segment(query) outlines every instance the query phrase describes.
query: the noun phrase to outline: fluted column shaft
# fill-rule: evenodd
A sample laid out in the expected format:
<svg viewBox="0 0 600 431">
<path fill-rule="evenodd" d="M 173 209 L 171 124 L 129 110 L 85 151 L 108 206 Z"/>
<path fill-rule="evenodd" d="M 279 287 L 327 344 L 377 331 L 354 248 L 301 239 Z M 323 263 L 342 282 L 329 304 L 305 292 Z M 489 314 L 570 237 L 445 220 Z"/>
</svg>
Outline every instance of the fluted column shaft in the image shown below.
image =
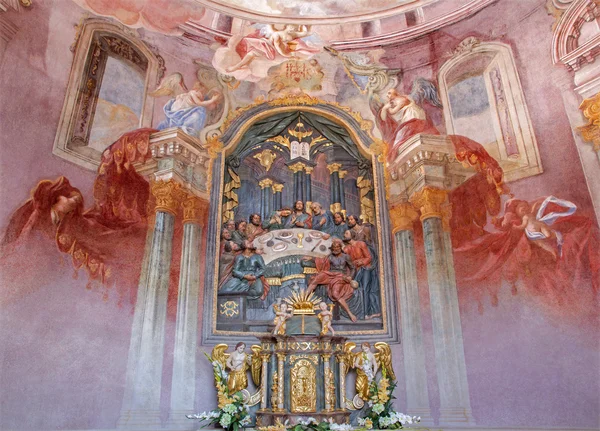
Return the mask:
<svg viewBox="0 0 600 431">
<path fill-rule="evenodd" d="M 323 357 L 324 374 L 324 384 L 325 388 L 324 407 L 325 411 L 334 411 L 335 406 L 331 404 L 331 400 L 327 394 L 330 393 L 330 387 L 332 383 L 330 379 L 330 355 L 325 354 L 321 356 Z"/>
<path fill-rule="evenodd" d="M 268 362 L 270 358 L 270 354 L 262 354 L 261 357 L 262 361 L 261 380 L 261 405 L 260 409 L 264 411 L 267 409 L 267 393 L 268 387 L 267 389 L 268 381 Z"/>
<path fill-rule="evenodd" d="M 339 188 L 339 201 L 341 205 L 342 210 L 346 210 L 345 192 L 344 179 L 347 173 L 347 171 L 340 171 L 339 174 L 338 186 Z"/>
<path fill-rule="evenodd" d="M 410 203 L 403 203 L 392 208 L 390 214 L 394 230 L 396 253 L 396 271 L 400 296 L 402 340 L 404 359 L 407 408 L 407 414 L 422 417 L 421 424 L 425 426 L 433 426 L 434 424 L 431 414 L 427 384 L 427 375 L 425 364 L 419 295 L 413 229 L 414 224 L 418 219 L 418 214 Z"/>
<path fill-rule="evenodd" d="M 272 196 L 273 192 L 272 186 L 274 185 L 273 181 L 267 178 L 259 181 L 259 185 L 261 189 L 261 218 L 264 220 L 269 218 L 273 210 L 273 200 Z"/>
<path fill-rule="evenodd" d="M 442 218 L 449 215 L 444 214 L 444 207 L 448 207 L 446 191 L 430 187 L 425 187 L 411 197 L 411 201 L 421 212 L 431 306 L 436 366 L 440 397 L 440 425 L 463 423 L 473 424 L 466 373 L 464 354 L 464 347 L 454 272 L 451 246 L 448 242 L 449 236 L 445 234 Z"/>
<path fill-rule="evenodd" d="M 281 184 L 273 184 L 272 188 L 273 192 L 273 210 L 277 210 L 281 209 L 283 205 L 282 200 L 282 191 L 285 185 Z"/>
<path fill-rule="evenodd" d="M 138 326 L 133 326 L 131 343 L 138 347 L 137 354 L 130 354 L 128 367 L 132 370 L 132 388 L 127 391 L 131 397 L 130 411 L 128 416 L 125 412 L 119 422 L 119 426 L 131 428 L 154 426 L 160 423 L 160 402 L 167 302 L 175 216 L 183 193 L 179 184 L 172 180 L 155 182 L 150 187 L 156 201 L 155 223 L 145 276 L 146 282 L 142 288 L 143 301 L 138 301 L 135 308 L 140 307 L 141 318 Z"/>
<path fill-rule="evenodd" d="M 183 222 L 184 226 L 178 295 L 172 381 L 171 388 L 170 423 L 175 424 L 190 424 L 185 415 L 193 413 L 195 401 L 196 359 L 200 276 L 201 226 L 202 209 L 205 205 L 197 198 L 190 196 L 182 203 L 184 215 Z"/>
<path fill-rule="evenodd" d="M 306 202 L 312 202 L 312 176 L 311 176 L 313 169 L 312 167 L 305 167 L 305 192 L 304 196 Z"/>
<path fill-rule="evenodd" d="M 278 403 L 277 407 L 280 411 L 284 409 L 284 369 L 285 353 L 277 353 L 278 365 Z"/>
</svg>

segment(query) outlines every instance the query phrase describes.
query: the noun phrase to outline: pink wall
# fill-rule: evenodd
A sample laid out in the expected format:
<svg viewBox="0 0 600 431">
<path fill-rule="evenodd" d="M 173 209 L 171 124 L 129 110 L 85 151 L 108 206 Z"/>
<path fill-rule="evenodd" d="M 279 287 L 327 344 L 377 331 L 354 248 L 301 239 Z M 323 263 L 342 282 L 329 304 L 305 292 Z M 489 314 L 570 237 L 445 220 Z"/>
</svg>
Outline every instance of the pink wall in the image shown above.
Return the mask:
<svg viewBox="0 0 600 431">
<path fill-rule="evenodd" d="M 0 320 L 0 429 L 43 429 L 112 428 L 118 419 L 122 398 L 132 318 L 131 303 L 119 304 L 113 294 L 104 303 L 101 292 L 85 290 L 85 276 L 73 280 L 70 264 L 59 257 L 38 253 L 32 263 L 51 277 L 23 276 L 23 295 L 3 308 Z M 587 330 L 558 324 L 540 312 L 540 308 L 505 290 L 496 309 L 488 305 L 481 316 L 474 305 L 461 303 L 466 360 L 473 412 L 479 426 L 537 426 L 598 427 L 600 398 L 598 322 L 591 322 Z M 83 192 L 89 206 L 94 175 L 51 154 L 73 56 L 69 49 L 83 11 L 66 0 L 52 2 L 36 2 L 31 10 L 6 15 L 19 26 L 19 31 L 9 45 L 0 66 L 0 173 L 2 206 L 0 210 L 0 230 L 4 230 L 9 217 L 39 180 L 65 175 Z M 526 1 L 502 0 L 473 17 L 433 35 L 391 50 L 385 58 L 389 65 L 404 67 L 406 84 L 416 76 L 432 76 L 455 45 L 469 35 L 506 42 L 512 45 L 537 139 L 545 173 L 509 185 L 518 197 L 529 199 L 551 194 L 576 202 L 584 214 L 593 216 L 590 199 L 559 92 L 553 85 L 550 47 L 552 18 L 546 14 L 542 0 Z M 207 53 L 152 34 L 146 35 L 165 52 L 168 72 L 183 71 L 189 86 L 193 79 L 192 57 L 206 57 Z M 434 414 L 439 408 L 427 285 L 421 282 L 420 289 L 429 394 Z M 216 403 L 206 390 L 213 373 L 199 351 L 197 374 L 198 409 L 211 409 Z M 171 357 L 174 327 L 170 319 L 167 330 L 163 408 L 168 408 Z M 402 346 L 392 347 L 400 383 L 396 396 L 399 410 L 404 411 Z M 161 99 L 155 109 L 156 119 L 160 120 Z M 39 247 L 48 246 L 48 239 L 39 238 Z"/>
<path fill-rule="evenodd" d="M 119 304 L 117 296 L 109 288 L 107 301 L 103 300 L 104 289 L 86 290 L 87 279 L 81 270 L 78 279 L 72 278 L 73 270 L 67 256 L 46 252 L 55 249 L 54 241 L 40 235 L 33 243 L 39 246 L 30 249 L 30 262 L 7 261 L 16 267 L 0 270 L 0 284 L 3 294 L 18 298 L 2 306 L 0 317 L 0 429 L 57 429 L 114 428 L 121 409 L 133 312 L 129 297 Z M 20 28 L 0 60 L 0 192 L 3 204 L 0 208 L 0 231 L 4 232 L 13 211 L 24 202 L 39 181 L 64 175 L 83 192 L 86 208 L 93 204 L 92 190 L 95 173 L 79 167 L 52 154 L 52 148 L 64 100 L 73 54 L 69 49 L 75 38 L 75 27 L 84 15 L 83 10 L 68 0 L 35 2 L 31 9 L 4 14 Z M 190 60 L 184 63 L 185 49 L 160 35 L 150 34 L 148 38 L 162 51 L 178 53 L 164 56 L 168 73 L 182 72 L 191 87 L 195 78 L 195 67 Z M 167 344 L 172 352 L 174 326 L 171 321 L 167 328 Z M 161 98 L 155 105 L 155 125 L 163 116 Z M 14 277 L 17 263 L 28 273 Z"/>
<path fill-rule="evenodd" d="M 554 426 L 599 428 L 600 413 L 600 341 L 597 335 L 600 328 L 598 318 L 581 327 L 560 323 L 542 312 L 540 306 L 519 296 L 512 296 L 509 287 L 505 285 L 497 308 L 486 304 L 483 316 L 478 313 L 476 304 L 469 304 L 461 297 L 461 313 L 467 369 L 473 413 L 478 424 L 492 426 Z M 551 80 L 555 69 L 550 56 L 553 18 L 546 13 L 544 1 L 523 1 L 501 0 L 471 18 L 413 42 L 388 50 L 384 59 L 390 67 L 402 67 L 405 71 L 403 85 L 408 92 L 413 79 L 418 76 L 434 78 L 438 69 L 450 56 L 457 44 L 467 37 L 474 36 L 483 41 L 494 40 L 509 44 L 513 51 L 542 160 L 543 174 L 510 183 L 509 187 L 516 197 L 528 200 L 551 194 L 575 202 L 581 214 L 594 218 L 592 204 L 560 93 Z M 433 353 L 431 319 L 426 285 L 420 288 L 430 397 L 435 410 L 439 407 Z M 438 111 L 430 109 L 431 115 L 443 131 L 443 119 Z"/>
</svg>

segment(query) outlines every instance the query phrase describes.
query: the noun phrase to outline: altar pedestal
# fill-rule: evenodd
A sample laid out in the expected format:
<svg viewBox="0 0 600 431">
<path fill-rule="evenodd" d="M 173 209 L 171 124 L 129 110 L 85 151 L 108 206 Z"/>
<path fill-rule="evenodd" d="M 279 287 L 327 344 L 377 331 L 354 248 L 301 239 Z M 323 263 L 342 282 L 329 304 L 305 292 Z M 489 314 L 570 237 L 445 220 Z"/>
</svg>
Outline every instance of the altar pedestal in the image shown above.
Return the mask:
<svg viewBox="0 0 600 431">
<path fill-rule="evenodd" d="M 349 423 L 350 412 L 345 410 L 344 404 L 345 396 L 344 386 L 340 379 L 338 356 L 342 355 L 346 338 L 326 335 L 318 336 L 321 326 L 316 315 L 296 315 L 287 322 L 286 335 L 260 337 L 261 355 L 267 363 L 262 368 L 268 372 L 263 381 L 266 385 L 261 408 L 257 413 L 256 426 L 266 426 L 273 425 L 278 421 L 294 424 L 312 417 L 319 421 L 332 419 L 335 423 Z"/>
</svg>

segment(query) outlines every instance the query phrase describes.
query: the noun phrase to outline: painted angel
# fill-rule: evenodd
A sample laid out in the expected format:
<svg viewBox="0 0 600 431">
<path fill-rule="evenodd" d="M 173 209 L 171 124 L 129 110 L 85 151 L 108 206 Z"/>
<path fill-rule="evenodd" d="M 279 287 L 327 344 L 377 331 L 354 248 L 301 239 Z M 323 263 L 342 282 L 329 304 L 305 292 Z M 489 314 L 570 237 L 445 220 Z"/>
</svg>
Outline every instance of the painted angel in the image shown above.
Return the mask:
<svg viewBox="0 0 600 431">
<path fill-rule="evenodd" d="M 442 108 L 434 83 L 424 78 L 417 78 L 413 83 L 411 95 L 402 95 L 394 87 L 387 91 L 387 102 L 382 104 L 374 98 L 371 99 L 371 107 L 384 140 L 389 145 L 388 156 L 388 161 L 393 161 L 397 156 L 399 148 L 409 138 L 419 133 L 439 135 L 438 131 L 428 118 L 422 104 L 426 101 L 436 107 Z"/>
<path fill-rule="evenodd" d="M 454 245 L 455 264 L 458 283 L 467 296 L 473 297 L 479 304 L 479 310 L 483 311 L 482 298 L 484 294 L 490 294 L 493 305 L 497 305 L 499 292 L 503 281 L 507 281 L 515 295 L 520 290 L 522 294 L 534 297 L 556 315 L 584 316 L 600 287 L 600 234 L 593 220 L 577 213 L 577 206 L 571 202 L 548 195 L 530 202 L 518 199 L 510 199 L 504 204 L 504 216 L 491 219 L 496 231 L 484 231 L 472 238 L 455 238 Z M 462 212 L 459 201 L 455 206 L 453 197 L 453 211 Z M 477 208 L 470 208 L 469 212 L 476 212 Z"/>
<path fill-rule="evenodd" d="M 293 57 L 303 59 L 307 59 L 319 51 L 319 47 L 313 46 L 302 40 L 312 34 L 310 26 L 291 24 L 286 24 L 280 29 L 274 25 L 270 24 L 262 27 L 249 35 L 244 36 L 238 35 L 230 38 L 227 46 L 218 49 L 213 58 L 213 65 L 220 73 L 232 76 L 239 80 L 255 82 L 267 77 L 269 68 Z"/>
<path fill-rule="evenodd" d="M 208 114 L 207 110 L 211 110 L 215 108 L 217 104 L 222 97 L 222 93 L 215 89 L 208 91 L 200 81 L 196 81 L 192 90 L 188 90 L 184 82 L 183 76 L 179 73 L 174 73 L 164 78 L 159 88 L 149 94 L 154 97 L 170 96 L 172 97 L 165 105 L 163 109 L 166 117 L 157 127 L 160 130 L 169 128 L 178 127 L 191 136 L 198 137 L 200 132 L 206 126 Z"/>
<path fill-rule="evenodd" d="M 248 384 L 247 372 L 250 367 L 253 382 L 256 386 L 260 386 L 261 382 L 261 370 L 262 364 L 260 356 L 260 346 L 256 345 L 251 346 L 252 354 L 245 353 L 246 344 L 242 342 L 239 342 L 232 353 L 227 353 L 228 345 L 224 344 L 220 344 L 214 347 L 211 356 L 212 361 L 223 370 L 228 370 L 227 379 L 227 386 L 229 394 L 232 395 L 247 388 Z"/>
<path fill-rule="evenodd" d="M 395 375 L 392 364 L 391 350 L 388 344 L 383 342 L 377 342 L 374 346 L 378 353 L 372 353 L 370 344 L 366 342 L 361 344 L 361 351 L 356 353 L 353 351 L 356 346 L 354 342 L 347 342 L 344 347 L 345 355 L 343 356 L 347 369 L 356 368 L 356 396 L 367 402 L 369 398 L 369 390 L 371 383 L 375 381 L 378 370 L 384 372 L 391 380 L 395 380 Z"/>
</svg>

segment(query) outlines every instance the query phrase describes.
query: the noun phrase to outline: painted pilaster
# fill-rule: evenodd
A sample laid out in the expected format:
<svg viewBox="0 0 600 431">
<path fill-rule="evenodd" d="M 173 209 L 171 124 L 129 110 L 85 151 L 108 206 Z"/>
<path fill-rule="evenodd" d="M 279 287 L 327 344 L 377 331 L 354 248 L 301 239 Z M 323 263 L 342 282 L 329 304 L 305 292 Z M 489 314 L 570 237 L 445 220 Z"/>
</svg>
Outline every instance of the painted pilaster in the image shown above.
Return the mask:
<svg viewBox="0 0 600 431">
<path fill-rule="evenodd" d="M 445 234 L 442 221 L 447 205 L 447 191 L 427 186 L 411 195 L 410 202 L 420 209 L 424 240 L 431 305 L 436 366 L 440 397 L 440 412 L 439 425 L 474 424 L 470 403 L 464 356 L 464 347 L 455 280 L 451 279 L 454 274 L 451 245 L 446 242 L 449 236 Z"/>
<path fill-rule="evenodd" d="M 138 301 L 135 307 L 140 307 L 141 321 L 139 326 L 133 326 L 131 343 L 138 347 L 138 354 L 129 357 L 128 367 L 132 370 L 132 387 L 125 391 L 131 395 L 130 411 L 123 413 L 119 423 L 120 427 L 132 429 L 160 427 L 160 402 L 167 302 L 167 298 L 172 252 L 172 244 L 175 218 L 183 193 L 179 183 L 170 180 L 152 182 L 151 191 L 156 201 L 155 213 L 155 223 L 148 261 L 146 269 L 147 273 L 142 275 L 146 280 L 145 286 L 141 286 L 144 298 L 143 302 Z"/>
<path fill-rule="evenodd" d="M 348 172 L 344 170 L 340 170 L 338 176 L 339 174 L 339 181 L 338 185 L 339 191 L 339 200 L 342 210 L 346 211 L 345 192 L 344 179 Z"/>
<path fill-rule="evenodd" d="M 184 226 L 178 295 L 172 381 L 171 386 L 171 398 L 169 418 L 169 424 L 171 428 L 190 429 L 196 428 L 184 415 L 194 413 L 195 405 L 196 360 L 200 275 L 200 262 L 202 223 L 203 208 L 208 204 L 193 196 L 189 196 L 182 202 L 183 214 L 183 226 Z"/>
<path fill-rule="evenodd" d="M 418 219 L 418 213 L 410 203 L 406 202 L 391 208 L 390 213 L 395 240 L 396 260 L 396 272 L 400 297 L 402 340 L 404 359 L 407 406 L 406 413 L 413 416 L 421 416 L 421 426 L 433 426 L 434 424 L 429 401 L 421 319 L 413 229 L 414 224 Z"/>
</svg>

